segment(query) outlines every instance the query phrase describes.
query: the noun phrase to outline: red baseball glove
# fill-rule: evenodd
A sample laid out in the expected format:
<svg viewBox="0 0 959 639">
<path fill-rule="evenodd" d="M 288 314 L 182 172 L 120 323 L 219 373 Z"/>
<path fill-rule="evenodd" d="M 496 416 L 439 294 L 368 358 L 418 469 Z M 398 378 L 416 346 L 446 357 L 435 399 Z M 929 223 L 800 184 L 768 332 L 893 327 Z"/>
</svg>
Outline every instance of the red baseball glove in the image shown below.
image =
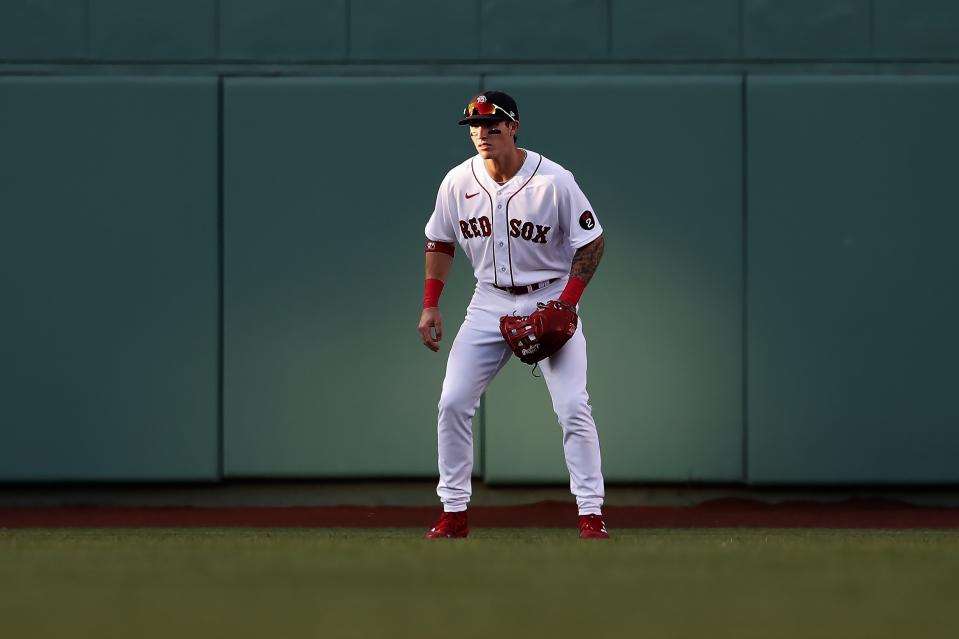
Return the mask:
<svg viewBox="0 0 959 639">
<path fill-rule="evenodd" d="M 534 364 L 552 355 L 561 349 L 577 330 L 578 318 L 574 307 L 562 301 L 552 300 L 545 303 L 537 303 L 537 310 L 527 316 L 501 316 L 500 321 L 500 329 L 505 340 L 516 355 L 526 364 Z"/>
</svg>

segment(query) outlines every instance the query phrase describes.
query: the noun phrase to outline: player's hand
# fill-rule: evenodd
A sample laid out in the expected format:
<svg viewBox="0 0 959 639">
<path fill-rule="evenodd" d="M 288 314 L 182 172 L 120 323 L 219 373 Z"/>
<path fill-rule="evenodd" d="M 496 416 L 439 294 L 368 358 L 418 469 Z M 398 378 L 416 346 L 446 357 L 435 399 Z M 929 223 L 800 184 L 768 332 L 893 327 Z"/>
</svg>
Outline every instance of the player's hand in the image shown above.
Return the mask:
<svg viewBox="0 0 959 639">
<path fill-rule="evenodd" d="M 439 351 L 439 343 L 442 338 L 442 315 L 438 307 L 424 308 L 419 323 L 418 328 L 423 344 L 433 352 Z"/>
</svg>

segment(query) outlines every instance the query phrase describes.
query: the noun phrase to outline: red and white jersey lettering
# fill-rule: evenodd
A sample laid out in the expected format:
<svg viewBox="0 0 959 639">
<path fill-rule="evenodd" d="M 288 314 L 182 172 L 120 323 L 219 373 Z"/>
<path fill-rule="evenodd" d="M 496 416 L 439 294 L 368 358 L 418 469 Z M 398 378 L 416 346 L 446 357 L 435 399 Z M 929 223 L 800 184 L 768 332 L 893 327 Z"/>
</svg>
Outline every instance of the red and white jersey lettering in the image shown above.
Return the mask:
<svg viewBox="0 0 959 639">
<path fill-rule="evenodd" d="M 571 173 L 558 164 L 533 151 L 527 151 L 525 161 L 516 175 L 505 184 L 498 184 L 488 174 L 480 156 L 474 156 L 451 170 L 443 180 L 438 191 L 435 208 L 425 230 L 427 239 L 439 242 L 457 242 L 471 261 L 477 281 L 498 286 L 522 286 L 568 275 L 574 251 L 602 235 L 602 229 L 592 207 Z"/>
</svg>

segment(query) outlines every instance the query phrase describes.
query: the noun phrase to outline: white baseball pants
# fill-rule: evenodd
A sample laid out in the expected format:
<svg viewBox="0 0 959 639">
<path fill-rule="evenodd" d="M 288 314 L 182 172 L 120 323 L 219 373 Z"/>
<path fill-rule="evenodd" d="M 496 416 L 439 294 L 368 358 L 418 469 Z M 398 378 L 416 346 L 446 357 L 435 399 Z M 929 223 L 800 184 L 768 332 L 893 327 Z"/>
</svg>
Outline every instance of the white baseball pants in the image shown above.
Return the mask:
<svg viewBox="0 0 959 639">
<path fill-rule="evenodd" d="M 438 464 L 440 477 L 437 492 L 447 512 L 465 511 L 470 498 L 473 457 L 472 419 L 479 406 L 481 396 L 495 376 L 513 355 L 499 332 L 499 317 L 510 314 L 528 315 L 534 311 L 537 303 L 557 298 L 567 283 L 564 278 L 540 290 L 516 296 L 487 284 L 478 284 L 466 314 L 466 318 L 452 344 L 438 408 Z M 604 492 L 599 441 L 587 394 L 587 353 L 581 320 L 576 333 L 557 354 L 539 363 L 552 400 L 553 407 L 562 428 L 565 458 L 570 477 L 571 492 L 576 498 L 579 514 L 601 514 Z"/>
</svg>

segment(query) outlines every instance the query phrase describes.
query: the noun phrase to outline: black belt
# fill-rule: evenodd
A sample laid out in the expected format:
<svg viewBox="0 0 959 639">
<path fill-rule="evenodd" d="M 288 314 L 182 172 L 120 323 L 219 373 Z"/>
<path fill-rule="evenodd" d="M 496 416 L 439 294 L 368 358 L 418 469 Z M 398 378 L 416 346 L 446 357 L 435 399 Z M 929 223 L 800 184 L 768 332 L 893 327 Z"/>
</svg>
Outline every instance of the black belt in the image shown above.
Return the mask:
<svg viewBox="0 0 959 639">
<path fill-rule="evenodd" d="M 555 278 L 545 281 L 528 285 L 504 287 L 493 285 L 496 288 L 514 295 L 520 295 L 527 294 L 545 287 L 559 280 L 561 278 Z"/>
</svg>

